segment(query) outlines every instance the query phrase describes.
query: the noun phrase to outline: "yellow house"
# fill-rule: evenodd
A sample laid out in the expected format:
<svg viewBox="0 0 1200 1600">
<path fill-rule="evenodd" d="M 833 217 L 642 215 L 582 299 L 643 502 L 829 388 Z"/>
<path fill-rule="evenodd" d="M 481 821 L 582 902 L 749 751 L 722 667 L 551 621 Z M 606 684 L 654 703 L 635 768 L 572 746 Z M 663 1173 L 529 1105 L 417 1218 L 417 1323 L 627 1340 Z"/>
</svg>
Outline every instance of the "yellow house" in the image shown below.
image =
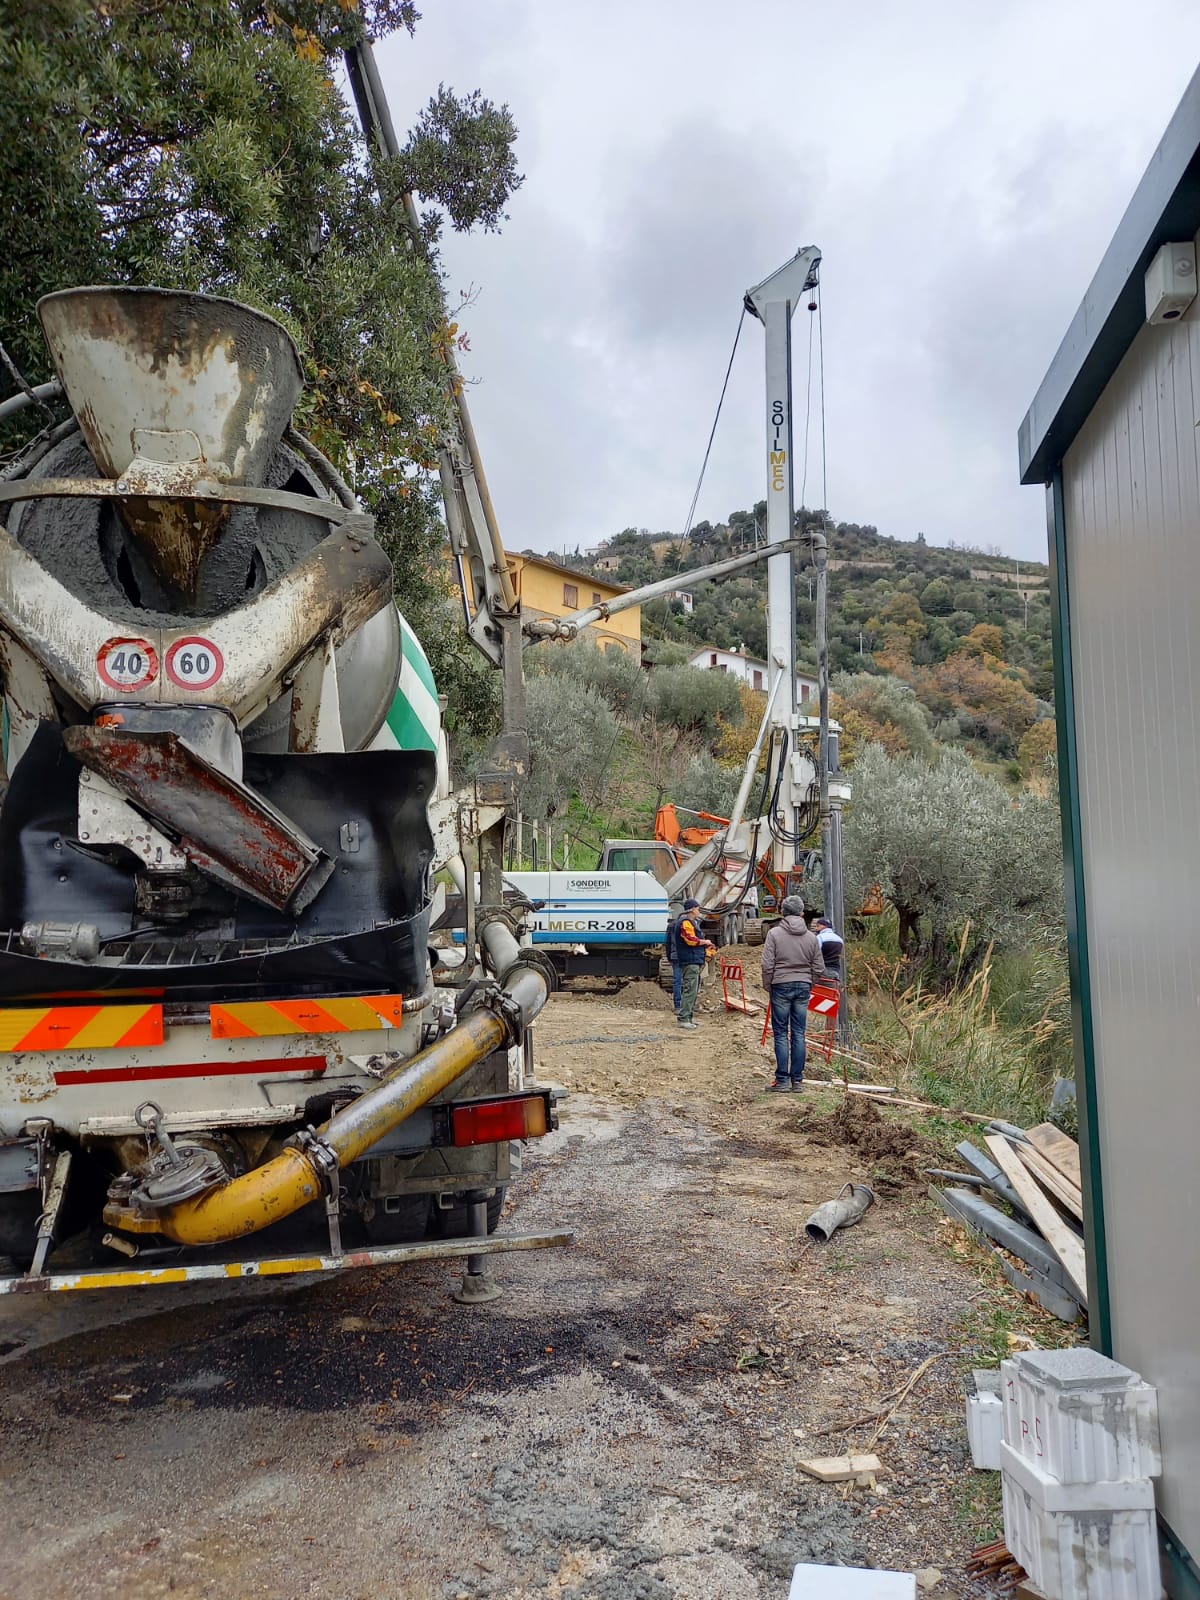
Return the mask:
<svg viewBox="0 0 1200 1600">
<path fill-rule="evenodd" d="M 508 553 L 508 562 L 523 611 L 534 616 L 570 617 L 572 612 L 585 610 L 629 592 L 628 587 L 562 566 L 543 557 Z M 590 625 L 584 631 L 584 636 L 602 648 L 615 644 L 640 659 L 641 647 L 640 607 L 634 606 L 609 618 Z"/>
<path fill-rule="evenodd" d="M 585 610 L 629 592 L 628 587 L 562 566 L 543 557 L 505 552 L 508 565 L 524 614 L 535 617 L 570 618 L 572 613 Z M 581 635 L 602 648 L 615 644 L 640 660 L 641 649 L 640 607 L 635 606 L 586 627 Z"/>
</svg>

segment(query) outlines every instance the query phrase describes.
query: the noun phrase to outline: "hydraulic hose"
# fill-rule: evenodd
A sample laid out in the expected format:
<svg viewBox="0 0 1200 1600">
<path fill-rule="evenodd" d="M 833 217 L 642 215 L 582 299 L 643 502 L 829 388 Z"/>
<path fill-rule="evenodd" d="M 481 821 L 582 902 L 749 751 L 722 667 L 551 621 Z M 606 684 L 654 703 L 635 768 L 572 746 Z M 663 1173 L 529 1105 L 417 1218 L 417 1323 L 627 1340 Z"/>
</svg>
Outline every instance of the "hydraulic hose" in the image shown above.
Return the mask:
<svg viewBox="0 0 1200 1600">
<path fill-rule="evenodd" d="M 507 972 L 496 1009 L 481 1007 L 466 1014 L 453 1029 L 422 1052 L 402 1063 L 376 1088 L 360 1096 L 299 1144 L 285 1149 L 277 1157 L 207 1193 L 152 1213 L 117 1203 L 105 1208 L 105 1222 L 128 1231 L 161 1234 L 183 1245 L 214 1244 L 251 1234 L 298 1211 L 326 1192 L 328 1174 L 355 1161 L 421 1107 L 494 1050 L 512 1041 L 543 1010 L 552 982 L 541 967 L 519 963 Z"/>
</svg>

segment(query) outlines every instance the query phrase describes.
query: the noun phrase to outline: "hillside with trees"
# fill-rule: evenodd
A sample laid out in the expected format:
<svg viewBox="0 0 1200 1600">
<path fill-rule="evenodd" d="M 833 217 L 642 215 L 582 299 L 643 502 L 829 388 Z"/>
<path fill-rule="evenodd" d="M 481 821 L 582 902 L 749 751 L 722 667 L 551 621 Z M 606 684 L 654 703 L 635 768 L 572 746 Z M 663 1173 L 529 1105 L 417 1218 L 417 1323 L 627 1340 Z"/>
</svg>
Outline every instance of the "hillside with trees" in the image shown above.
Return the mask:
<svg viewBox="0 0 1200 1600">
<path fill-rule="evenodd" d="M 1016 562 L 993 551 L 895 540 L 869 525 L 841 523 L 829 526 L 828 616 L 830 661 L 851 735 L 878 741 L 890 752 L 927 751 L 932 738 L 993 760 L 1024 759 L 1023 742 L 1039 722 L 1052 718 L 1053 685 L 1048 570 L 1044 564 Z M 688 589 L 689 571 L 762 542 L 766 506 L 761 502 L 751 511 L 733 512 L 724 524 L 699 523 L 685 539 L 628 528 L 592 552 L 560 551 L 555 558 L 632 586 L 678 574 L 682 597 L 654 602 L 643 609 L 643 631 L 652 661 L 677 664 L 702 646 L 742 650 L 758 659 L 766 656 L 765 567 Z M 796 601 L 802 667 L 815 670 L 814 569 L 797 568 Z M 797 527 L 820 521 L 820 513 L 800 511 Z"/>
</svg>

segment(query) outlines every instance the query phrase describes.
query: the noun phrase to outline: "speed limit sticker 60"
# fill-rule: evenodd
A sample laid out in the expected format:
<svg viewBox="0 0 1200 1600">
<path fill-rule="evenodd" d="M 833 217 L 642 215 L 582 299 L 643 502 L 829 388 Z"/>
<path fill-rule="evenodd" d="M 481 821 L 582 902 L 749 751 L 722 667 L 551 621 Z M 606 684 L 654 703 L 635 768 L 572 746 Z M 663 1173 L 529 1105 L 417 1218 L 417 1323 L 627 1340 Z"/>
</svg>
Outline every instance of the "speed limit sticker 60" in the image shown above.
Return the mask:
<svg viewBox="0 0 1200 1600">
<path fill-rule="evenodd" d="M 125 693 L 135 692 L 144 688 L 154 681 L 158 671 L 158 657 L 154 648 L 146 639 L 138 637 L 115 637 L 106 641 L 97 652 L 96 665 L 98 676 L 110 689 Z"/>
<path fill-rule="evenodd" d="M 180 688 L 193 691 L 200 691 L 212 688 L 222 677 L 225 665 L 222 653 L 215 643 L 201 636 L 191 636 L 175 640 L 168 648 L 165 658 L 166 672 L 171 681 Z"/>
</svg>

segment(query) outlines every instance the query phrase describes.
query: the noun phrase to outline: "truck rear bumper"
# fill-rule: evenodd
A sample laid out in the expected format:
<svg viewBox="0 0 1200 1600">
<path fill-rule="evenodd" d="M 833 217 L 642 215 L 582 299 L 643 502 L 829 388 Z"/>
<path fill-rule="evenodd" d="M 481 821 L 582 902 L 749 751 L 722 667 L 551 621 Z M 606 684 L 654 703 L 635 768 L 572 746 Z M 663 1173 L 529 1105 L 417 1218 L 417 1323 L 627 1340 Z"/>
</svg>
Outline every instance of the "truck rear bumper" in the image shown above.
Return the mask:
<svg viewBox="0 0 1200 1600">
<path fill-rule="evenodd" d="M 173 1284 L 346 1271 L 357 1268 L 387 1266 L 422 1260 L 459 1258 L 516 1251 L 565 1247 L 575 1244 L 575 1235 L 568 1231 L 426 1241 L 349 1250 L 341 1254 L 312 1254 L 219 1261 L 208 1260 L 140 1267 L 135 1264 L 120 1267 L 28 1275 L 0 1277 L 0 1294 L 42 1294 L 84 1290 L 123 1289 Z"/>
</svg>

